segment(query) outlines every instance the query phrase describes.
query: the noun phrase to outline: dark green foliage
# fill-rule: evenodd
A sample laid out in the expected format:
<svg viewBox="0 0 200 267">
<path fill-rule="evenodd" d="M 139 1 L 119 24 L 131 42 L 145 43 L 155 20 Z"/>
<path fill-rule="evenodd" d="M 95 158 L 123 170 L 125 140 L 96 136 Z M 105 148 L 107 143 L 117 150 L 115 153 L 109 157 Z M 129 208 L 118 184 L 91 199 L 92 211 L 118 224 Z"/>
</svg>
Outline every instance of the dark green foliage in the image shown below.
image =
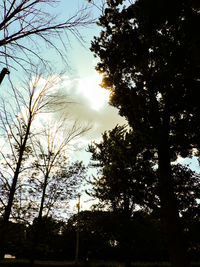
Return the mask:
<svg viewBox="0 0 200 267">
<path fill-rule="evenodd" d="M 37 245 L 34 249 L 36 250 L 34 251 L 36 259 L 57 259 L 62 258 L 60 251 L 61 232 L 64 224 L 63 223 L 56 220 L 51 217 L 50 217 L 45 216 L 40 219 L 41 220 L 35 219 L 32 225 L 28 227 L 26 237 L 26 244 L 27 246 L 24 255 L 19 256 L 22 258 L 29 258 L 32 252 L 32 244 L 35 240 L 35 236 L 37 235 Z M 38 225 L 40 229 L 38 230 Z"/>
<path fill-rule="evenodd" d="M 21 254 L 24 250 L 25 246 L 26 232 L 26 227 L 25 225 L 21 223 L 17 223 L 9 222 L 7 230 L 7 235 L 5 241 L 4 249 L 6 254 L 16 255 L 17 256 Z M 2 220 L 0 217 L 0 228 L 1 226 Z"/>
<path fill-rule="evenodd" d="M 189 167 L 183 166 L 179 164 L 172 166 L 173 185 L 177 199 L 179 212 L 185 217 L 185 216 L 189 218 L 190 215 L 190 220 L 193 221 L 194 219 L 199 217 L 200 213 L 200 205 L 199 201 L 200 197 L 200 183 L 199 176 L 196 172 L 191 171 Z"/>
<path fill-rule="evenodd" d="M 70 244 L 67 245 L 72 246 L 75 240 L 75 236 L 77 228 L 77 223 L 79 224 L 80 238 L 80 243 L 79 256 L 81 260 L 86 260 L 86 258 L 93 259 L 105 259 L 111 257 L 111 248 L 108 242 L 113 230 L 112 227 L 112 223 L 110 223 L 109 213 L 105 212 L 98 211 L 94 212 L 88 211 L 82 211 L 79 215 L 75 215 L 71 217 L 68 221 L 66 228 L 63 233 L 64 236 L 66 236 L 66 240 L 70 233 L 73 233 L 73 240 L 69 240 Z M 75 243 L 74 245 L 74 253 L 75 251 Z"/>
<path fill-rule="evenodd" d="M 120 217 L 115 218 L 113 222 L 120 221 L 120 225 L 115 233 L 120 245 L 117 248 L 122 256 L 121 260 L 133 258 L 139 260 L 167 259 L 166 251 L 160 243 L 161 241 L 160 234 L 156 235 L 156 227 L 160 229 L 161 225 L 157 218 L 161 216 L 160 209 L 161 205 L 158 185 L 156 159 L 152 160 L 152 153 L 148 152 L 139 141 L 135 139 L 132 131 L 127 132 L 126 128 L 121 126 L 116 126 L 113 130 L 106 132 L 102 135 L 102 141 L 89 146 L 89 150 L 92 154 L 91 166 L 99 168 L 98 176 L 91 181 L 92 187 L 90 194 L 100 200 L 100 206 L 104 206 L 116 212 L 120 213 Z M 185 231 L 184 235 L 190 249 L 190 256 L 193 258 L 198 258 L 198 251 L 199 238 L 193 239 L 193 232 L 191 222 L 198 225 L 198 222 L 194 223 L 200 215 L 200 206 L 198 200 L 200 197 L 200 184 L 199 177 L 196 173 L 191 171 L 188 167 L 178 164 L 171 167 L 174 191 L 177 199 L 177 207 L 179 212 L 182 216 L 181 224 Z M 151 221 L 145 221 L 149 217 L 134 215 L 134 208 L 139 207 L 152 212 L 156 218 L 153 225 Z M 128 202 L 128 209 L 126 205 Z"/>
<path fill-rule="evenodd" d="M 111 100 L 111 104 L 118 108 L 121 115 L 126 117 L 133 128 L 135 132 L 139 132 L 142 137 L 150 141 L 151 146 L 156 147 L 161 137 L 161 132 L 164 128 L 169 131 L 171 152 L 176 153 L 180 153 L 186 156 L 192 147 L 198 147 L 199 143 L 199 115 L 200 111 L 199 100 L 199 91 L 200 55 L 199 56 L 200 39 L 196 25 L 200 24 L 199 6 L 194 8 L 194 1 L 169 1 L 163 0 L 161 1 L 141 0 L 125 8 L 118 8 L 119 1 L 108 1 L 108 5 L 103 16 L 99 18 L 99 25 L 105 28 L 101 33 L 100 37 L 95 37 L 91 50 L 100 57 L 101 61 L 97 66 L 97 70 L 104 74 L 103 86 L 109 89 L 113 92 Z"/>
<path fill-rule="evenodd" d="M 155 205 L 152 200 L 152 192 L 155 188 L 156 181 L 155 172 L 152 167 L 156 163 L 152 161 L 152 153 L 148 152 L 134 135 L 133 131 L 127 131 L 126 126 L 117 126 L 112 130 L 105 132 L 102 136 L 102 141 L 99 143 L 94 142 L 89 147 L 88 151 L 92 153 L 91 158 L 91 166 L 99 169 L 98 177 L 90 180 L 93 187 L 92 191 L 90 194 L 99 199 L 101 203 L 110 206 L 112 210 L 116 211 L 120 209 L 128 216 L 131 216 L 137 204 L 138 205 L 148 208 L 153 208 Z"/>
<path fill-rule="evenodd" d="M 131 216 L 136 206 L 153 212 L 159 215 L 160 202 L 157 173 L 157 159 L 153 158 L 153 154 L 144 147 L 142 142 L 141 144 L 130 129 L 128 132 L 125 126 L 116 126 L 114 129 L 102 134 L 102 139 L 99 143 L 93 142 L 89 147 L 88 151 L 92 153 L 90 165 L 98 169 L 97 177 L 93 177 L 90 182 L 92 186 L 92 190 L 89 191 L 89 194 L 100 200 L 100 204 L 114 211 L 123 211 L 127 216 Z M 180 164 L 172 165 L 173 186 L 177 199 L 179 212 L 184 216 L 190 216 L 197 217 L 200 213 L 200 206 L 198 200 L 200 197 L 200 183 L 198 175 L 187 167 Z"/>
<path fill-rule="evenodd" d="M 79 215 L 74 215 L 69 219 L 67 224 L 55 220 L 47 217 L 42 217 L 40 239 L 36 249 L 37 253 L 37 259 L 44 260 L 68 260 L 73 261 L 75 254 L 75 246 L 77 223 L 79 219 L 80 239 L 80 260 L 83 261 L 89 260 L 88 264 L 93 266 L 91 262 L 97 260 L 118 261 L 123 262 L 128 259 L 131 261 L 141 261 L 150 262 L 167 261 L 168 258 L 166 246 L 161 229 L 161 221 L 153 215 L 140 211 L 135 212 L 131 219 L 125 217 L 123 213 L 118 213 L 98 211 L 83 211 Z M 7 247 L 6 252 L 15 256 L 20 259 L 24 258 L 28 258 L 31 252 L 31 247 L 30 245 L 35 234 L 35 230 L 38 223 L 36 219 L 31 227 L 26 228 L 22 225 L 14 224 L 10 225 L 9 234 L 7 241 Z M 186 234 L 189 241 L 189 249 L 192 261 L 200 261 L 199 252 L 200 237 L 199 226 L 199 219 L 197 218 L 192 221 L 184 217 L 182 220 L 183 224 L 187 226 L 186 230 Z"/>
<path fill-rule="evenodd" d="M 152 216 L 142 212 L 136 212 L 132 218 L 125 218 L 124 213 L 118 212 L 118 213 L 98 211 L 90 212 L 92 211 L 82 211 L 79 215 L 75 215 L 70 218 L 63 233 L 66 239 L 73 245 L 73 240 L 69 239 L 70 233 L 74 232 L 74 241 L 75 237 L 76 226 L 79 219 L 80 239 L 80 259 L 84 261 L 87 257 L 90 260 L 94 259 L 109 260 L 116 260 L 125 261 L 128 259 L 135 261 L 140 260 L 146 261 L 151 260 L 164 260 L 168 259 L 166 249 L 160 229 L 160 224 L 159 220 L 153 218 Z M 75 252 L 75 245 L 74 250 Z"/>
<path fill-rule="evenodd" d="M 200 40 L 196 25 L 200 25 L 200 6 L 197 1 L 179 0 L 175 1 L 169 0 L 156 1 L 152 0 L 138 0 L 133 3 L 129 3 L 123 7 L 119 5 L 126 1 L 107 1 L 107 7 L 97 23 L 104 28 L 99 37 L 95 38 L 91 48 L 100 59 L 96 69 L 104 74 L 102 86 L 112 91 L 111 104 L 118 108 L 121 115 L 126 117 L 138 137 L 145 145 L 147 149 L 153 151 L 158 158 L 158 170 L 159 192 L 161 203 L 161 212 L 165 231 L 169 246 L 169 251 L 173 265 L 178 267 L 189 266 L 186 250 L 181 230 L 177 204 L 173 186 L 173 179 L 170 162 L 176 159 L 178 154 L 184 157 L 192 154 L 193 148 L 199 148 L 200 114 L 199 98 L 200 94 L 200 56 L 199 52 Z"/>
</svg>

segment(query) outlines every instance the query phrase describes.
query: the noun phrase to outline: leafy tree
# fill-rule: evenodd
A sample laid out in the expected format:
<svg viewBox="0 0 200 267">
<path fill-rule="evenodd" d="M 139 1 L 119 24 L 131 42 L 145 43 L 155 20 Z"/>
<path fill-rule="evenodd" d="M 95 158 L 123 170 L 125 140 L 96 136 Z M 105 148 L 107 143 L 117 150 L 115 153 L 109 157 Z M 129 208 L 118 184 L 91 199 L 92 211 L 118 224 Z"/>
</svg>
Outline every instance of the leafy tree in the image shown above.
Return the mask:
<svg viewBox="0 0 200 267">
<path fill-rule="evenodd" d="M 177 164 L 172 166 L 173 185 L 176 197 L 177 198 L 178 210 L 182 217 L 186 217 L 190 216 L 191 221 L 198 217 L 200 213 L 200 205 L 199 201 L 200 197 L 200 185 L 199 176 L 196 172 L 189 170 L 191 169 L 187 166 L 182 166 L 181 164 Z"/>
<path fill-rule="evenodd" d="M 58 221 L 54 219 L 50 216 L 43 216 L 40 220 L 40 230 L 38 243 L 36 248 L 34 248 L 36 252 L 36 255 L 37 259 L 58 259 L 59 255 L 59 251 L 60 247 L 59 243 L 61 240 L 61 233 L 63 226 L 64 228 L 64 223 L 60 221 Z M 31 245 L 31 244 L 35 238 L 35 235 L 37 231 L 38 223 L 38 218 L 36 218 L 33 222 L 27 229 L 27 235 L 26 242 L 28 246 L 24 252 L 23 257 L 28 258 L 31 253 L 32 255 L 32 251 L 29 250 L 33 249 Z M 26 251 L 27 254 L 25 254 Z"/>
<path fill-rule="evenodd" d="M 88 151 L 92 153 L 90 166 L 97 168 L 97 176 L 89 181 L 93 188 L 87 193 L 100 200 L 100 205 L 109 208 L 113 211 L 123 211 L 125 215 L 131 217 L 135 210 L 136 206 L 158 214 L 160 213 L 160 200 L 157 173 L 156 159 L 153 160 L 152 155 L 143 145 L 142 143 L 139 143 L 132 130 L 127 131 L 126 126 L 116 126 L 114 129 L 102 134 L 102 141 L 98 143 L 94 142 L 90 145 Z M 194 218 L 199 215 L 200 207 L 198 200 L 200 197 L 200 183 L 198 174 L 190 170 L 189 166 L 184 166 L 180 164 L 173 164 L 172 169 L 173 185 L 175 194 L 177 198 L 177 205 L 179 213 L 183 216 L 189 214 Z"/>
<path fill-rule="evenodd" d="M 127 261 L 127 257 L 131 260 L 168 260 L 167 251 L 160 228 L 160 223 L 158 219 L 153 218 L 153 216 L 141 211 L 136 211 L 126 228 L 124 226 L 125 219 L 124 214 L 117 212 L 116 213 L 112 212 L 96 210 L 97 211 L 83 211 L 78 214 L 80 215 L 73 215 L 68 221 L 63 231 L 63 235 L 64 239 L 72 244 L 75 250 L 75 243 L 74 245 L 76 225 L 79 221 L 80 237 L 80 255 L 82 259 L 88 258 L 89 259 L 101 259 Z M 131 236 L 131 243 L 127 243 L 127 235 Z M 70 249 L 66 248 L 66 252 Z"/>
<path fill-rule="evenodd" d="M 171 169 L 171 162 L 179 155 L 185 156 L 191 155 L 193 148 L 199 148 L 199 142 L 200 108 L 199 103 L 199 50 L 200 40 L 196 25 L 198 25 L 200 20 L 199 5 L 198 1 L 168 1 L 138 0 L 132 3 L 122 6 L 123 0 L 108 1 L 104 13 L 100 18 L 98 24 L 103 27 L 100 37 L 96 37 L 92 44 L 92 50 L 100 59 L 96 69 L 104 74 L 102 86 L 111 90 L 111 104 L 118 108 L 121 115 L 126 117 L 136 133 L 142 140 L 148 149 L 154 152 L 157 157 L 158 165 L 159 194 L 161 203 L 163 223 L 169 247 L 169 252 L 173 266 L 189 266 L 185 244 L 181 230 L 176 198 L 174 193 Z"/>
<path fill-rule="evenodd" d="M 132 254 L 132 259 L 136 261 L 168 261 L 169 259 L 167 251 L 167 247 L 164 238 L 161 228 L 161 224 L 160 220 L 152 215 L 142 211 L 136 211 L 132 219 L 131 224 L 132 243 L 132 247 L 127 249 L 131 250 Z"/>
<path fill-rule="evenodd" d="M 190 256 L 193 261 L 199 261 L 200 259 L 200 224 L 199 215 L 198 213 L 198 217 L 194 218 L 192 218 L 192 221 L 189 215 L 188 217 L 185 216 L 186 231 L 188 236 L 189 244 L 189 250 Z"/>
<path fill-rule="evenodd" d="M 104 204 L 106 206 L 111 207 L 111 210 L 115 211 L 122 210 L 125 216 L 131 217 L 137 205 L 146 208 L 152 209 L 156 204 L 153 200 L 154 198 L 152 192 L 155 191 L 156 182 L 155 173 L 152 167 L 154 163 L 150 158 L 150 153 L 144 148 L 142 144 L 137 141 L 132 130 L 128 131 L 125 126 L 116 126 L 114 129 L 102 134 L 102 141 L 99 143 L 93 142 L 89 147 L 88 151 L 92 153 L 90 166 L 98 168 L 98 173 L 96 178 L 91 179 L 92 190 L 88 193 L 100 200 L 100 205 Z"/>
<path fill-rule="evenodd" d="M 34 188 L 30 195 L 33 195 L 32 203 L 37 203 L 39 198 L 40 200 L 38 210 L 37 209 L 38 214 L 35 221 L 34 226 L 34 237 L 32 241 L 32 245 L 31 262 L 33 262 L 37 256 L 37 247 L 41 242 L 43 233 L 41 225 L 43 221 L 43 216 L 44 212 L 48 217 L 50 213 L 58 217 L 62 217 L 62 212 L 66 212 L 66 209 L 68 206 L 69 201 L 77 196 L 78 192 L 80 189 L 85 173 L 85 168 L 81 162 L 77 162 L 69 164 L 69 162 L 66 162 L 64 155 L 60 154 L 54 162 L 48 172 L 46 168 L 44 177 L 39 178 L 33 182 L 35 185 L 31 187 Z M 42 167 L 42 161 L 39 166 Z M 57 163 L 60 166 L 56 166 Z"/>
<path fill-rule="evenodd" d="M 84 127 L 77 122 L 71 122 L 65 118 L 58 121 L 51 120 L 46 124 L 45 121 L 41 131 L 42 135 L 37 135 L 31 139 L 33 148 L 35 153 L 35 158 L 31 165 L 32 178 L 29 177 L 30 189 L 28 193 L 31 203 L 38 207 L 37 223 L 35 225 L 35 235 L 32 250 L 32 257 L 31 261 L 33 262 L 36 255 L 35 249 L 40 241 L 40 236 L 43 213 L 45 212 L 46 216 L 54 212 L 56 207 L 55 215 L 59 216 L 59 210 L 63 211 L 65 205 L 67 208 L 68 201 L 78 195 L 78 190 L 81 186 L 85 173 L 85 168 L 81 162 L 77 162 L 70 164 L 68 156 L 71 141 L 88 131 L 88 126 Z"/>
<path fill-rule="evenodd" d="M 131 254 L 130 247 L 134 245 L 134 260 L 144 260 L 144 253 L 146 256 L 146 260 L 155 260 L 162 259 L 162 253 L 156 257 L 157 244 L 150 234 L 152 231 L 152 226 L 142 219 L 140 222 L 144 223 L 144 229 L 148 224 L 149 230 L 141 230 L 139 233 L 143 232 L 144 235 L 137 234 L 137 229 L 135 234 L 130 234 L 130 231 L 126 231 L 132 226 L 132 219 L 135 223 L 135 205 L 146 210 L 155 217 L 157 221 L 160 216 L 160 201 L 156 165 L 156 161 L 151 160 L 151 153 L 144 149 L 140 143 L 135 141 L 133 131 L 128 131 L 122 126 L 116 126 L 113 130 L 106 132 L 102 135 L 102 141 L 98 143 L 95 142 L 89 146 L 89 150 L 92 154 L 92 160 L 91 165 L 98 169 L 97 176 L 90 181 L 92 188 L 89 192 L 93 197 L 98 198 L 100 202 L 99 207 L 109 208 L 116 213 L 117 212 L 120 216 L 116 219 L 119 224 L 119 217 L 121 227 L 118 231 L 117 241 L 121 243 L 118 248 L 125 259 L 131 259 Z M 199 217 L 200 211 L 200 205 L 198 201 L 200 198 L 200 183 L 198 175 L 187 167 L 179 164 L 172 164 L 172 171 L 174 191 L 177 198 L 177 204 L 178 210 L 181 215 L 181 222 L 186 233 L 185 237 L 191 250 L 193 230 L 189 225 Z M 150 249 L 145 239 L 145 232 L 155 248 Z M 145 243 L 147 245 L 146 252 L 144 252 Z M 129 208 L 127 208 L 127 201 L 129 204 Z M 166 257 L 164 251 L 163 257 Z"/>
<path fill-rule="evenodd" d="M 92 259 L 105 259 L 110 257 L 112 253 L 112 249 L 111 240 L 115 239 L 115 233 L 117 232 L 116 227 L 112 222 L 118 217 L 109 212 L 97 211 L 83 211 L 78 214 L 76 214 L 70 217 L 63 231 L 63 235 L 66 240 L 72 232 L 73 234 L 71 236 L 72 240 L 69 240 L 70 246 L 73 245 L 73 251 L 71 252 L 74 256 L 75 250 L 75 235 L 77 228 L 77 223 L 79 226 L 79 230 L 80 244 L 79 242 L 80 250 L 79 248 L 80 259 L 84 260 L 85 258 Z"/>
<path fill-rule="evenodd" d="M 6 254 L 9 254 L 17 256 L 21 254 L 24 249 L 25 245 L 26 237 L 26 225 L 22 223 L 19 223 L 9 222 L 8 227 L 8 231 L 7 236 L 5 244 L 6 249 L 5 250 Z M 3 218 L 0 218 L 0 226 L 2 222 L 1 219 Z"/>
</svg>

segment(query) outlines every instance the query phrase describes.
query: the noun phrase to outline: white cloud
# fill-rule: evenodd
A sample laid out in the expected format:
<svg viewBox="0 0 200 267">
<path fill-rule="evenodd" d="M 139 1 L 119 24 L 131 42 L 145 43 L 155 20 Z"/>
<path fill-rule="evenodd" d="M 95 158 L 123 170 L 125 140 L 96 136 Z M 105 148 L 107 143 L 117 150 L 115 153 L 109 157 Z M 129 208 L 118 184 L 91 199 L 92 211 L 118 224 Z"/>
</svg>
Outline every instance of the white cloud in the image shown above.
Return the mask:
<svg viewBox="0 0 200 267">
<path fill-rule="evenodd" d="M 101 134 L 105 131 L 113 129 L 118 124 L 122 125 L 126 123 L 125 119 L 118 115 L 118 110 L 108 104 L 109 98 L 109 92 L 98 85 L 101 83 L 101 76 L 95 72 L 91 76 L 80 78 L 71 78 L 65 75 L 60 76 L 56 74 L 47 78 L 41 77 L 38 83 L 38 91 L 46 85 L 50 81 L 54 82 L 49 83 L 50 89 L 54 94 L 58 93 L 63 95 L 63 99 L 66 103 L 64 106 L 64 110 L 58 112 L 52 118 L 52 113 L 41 113 L 36 116 L 33 122 L 31 130 L 32 131 L 40 132 L 41 127 L 51 124 L 53 129 L 55 119 L 59 120 L 61 116 L 65 115 L 68 119 L 68 124 L 73 126 L 73 121 L 77 121 L 81 126 L 90 125 L 91 129 L 84 135 L 72 142 L 71 146 L 75 145 L 75 148 L 71 150 L 70 154 L 76 153 L 73 158 L 76 156 L 81 160 L 81 154 L 79 155 L 80 149 L 84 150 L 91 141 L 98 140 L 101 138 Z M 1 142 L 1 149 L 7 150 L 9 148 Z M 25 108 L 22 106 L 21 115 L 25 113 Z M 33 83 L 38 78 L 34 76 L 31 82 Z M 87 156 L 83 155 L 85 159 Z"/>
<path fill-rule="evenodd" d="M 64 96 L 64 102 L 72 102 L 64 105 L 64 111 L 60 111 L 52 118 L 52 113 L 41 113 L 36 116 L 31 129 L 33 131 L 40 132 L 40 128 L 45 125 L 52 124 L 52 131 L 54 127 L 53 119 L 59 120 L 63 113 L 69 118 L 69 122 L 78 121 L 82 125 L 90 124 L 92 127 L 90 131 L 84 136 L 77 138 L 76 142 L 73 141 L 69 157 L 73 160 L 83 160 L 87 164 L 90 157 L 90 153 L 85 152 L 85 149 L 90 142 L 101 138 L 101 134 L 106 130 L 110 130 L 116 126 L 116 124 L 125 124 L 126 122 L 123 118 L 118 115 L 118 110 L 108 104 L 109 96 L 108 91 L 107 91 L 99 86 L 100 80 L 95 74 L 94 76 L 77 79 L 77 78 L 72 79 L 67 76 L 59 76 L 55 75 L 55 79 L 58 83 L 53 84 L 53 93 L 62 93 Z M 88 201 L 88 197 L 84 195 L 82 199 L 82 209 L 88 209 L 95 201 Z M 45 84 L 45 78 L 42 78 L 39 88 Z M 1 148 L 6 150 L 9 148 L 1 142 Z M 24 113 L 24 109 L 23 106 L 21 112 Z M 67 132 L 63 132 L 64 135 Z"/>
<path fill-rule="evenodd" d="M 118 124 L 124 124 L 126 123 L 125 119 L 118 115 L 118 110 L 108 104 L 109 98 L 109 92 L 98 85 L 101 81 L 101 77 L 95 74 L 96 75 L 88 77 L 81 79 L 71 79 L 66 76 L 62 77 L 63 79 L 62 85 L 60 89 L 62 93 L 66 95 L 66 101 L 72 101 L 72 103 L 67 104 L 64 109 L 64 114 L 71 119 L 77 120 L 81 123 L 88 123 L 92 125 L 92 129 L 88 132 L 85 138 L 91 140 L 100 138 L 101 134 L 105 131 L 114 128 Z M 58 113 L 57 116 L 61 116 Z"/>
</svg>

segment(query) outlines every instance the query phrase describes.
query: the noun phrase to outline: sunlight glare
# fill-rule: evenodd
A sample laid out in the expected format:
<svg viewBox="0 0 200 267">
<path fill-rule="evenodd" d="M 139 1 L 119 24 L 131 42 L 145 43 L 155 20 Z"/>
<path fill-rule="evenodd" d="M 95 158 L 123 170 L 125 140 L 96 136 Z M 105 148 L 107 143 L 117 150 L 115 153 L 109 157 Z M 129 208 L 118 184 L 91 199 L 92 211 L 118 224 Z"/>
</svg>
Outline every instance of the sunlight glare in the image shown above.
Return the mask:
<svg viewBox="0 0 200 267">
<path fill-rule="evenodd" d="M 81 79 L 81 81 L 79 84 L 79 91 L 89 100 L 91 108 L 97 111 L 101 109 L 107 102 L 108 104 L 110 92 L 108 90 L 104 89 L 99 85 L 102 81 L 102 75 L 95 73 L 93 76 L 87 77 L 83 79 Z"/>
</svg>

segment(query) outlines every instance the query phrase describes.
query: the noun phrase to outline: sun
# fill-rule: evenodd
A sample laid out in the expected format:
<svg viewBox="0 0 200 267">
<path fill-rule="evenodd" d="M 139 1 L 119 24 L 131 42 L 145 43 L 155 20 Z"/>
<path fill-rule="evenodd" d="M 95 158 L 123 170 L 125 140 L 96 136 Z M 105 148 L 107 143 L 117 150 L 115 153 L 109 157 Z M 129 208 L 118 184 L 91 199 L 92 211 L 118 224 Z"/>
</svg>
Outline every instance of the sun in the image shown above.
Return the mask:
<svg viewBox="0 0 200 267">
<path fill-rule="evenodd" d="M 79 89 L 83 95 L 87 98 L 90 104 L 91 108 L 97 111 L 99 110 L 109 101 L 110 93 L 109 91 L 101 87 L 100 84 L 102 81 L 102 75 L 95 73 L 94 75 L 81 79 L 81 81 L 79 85 Z"/>
</svg>

